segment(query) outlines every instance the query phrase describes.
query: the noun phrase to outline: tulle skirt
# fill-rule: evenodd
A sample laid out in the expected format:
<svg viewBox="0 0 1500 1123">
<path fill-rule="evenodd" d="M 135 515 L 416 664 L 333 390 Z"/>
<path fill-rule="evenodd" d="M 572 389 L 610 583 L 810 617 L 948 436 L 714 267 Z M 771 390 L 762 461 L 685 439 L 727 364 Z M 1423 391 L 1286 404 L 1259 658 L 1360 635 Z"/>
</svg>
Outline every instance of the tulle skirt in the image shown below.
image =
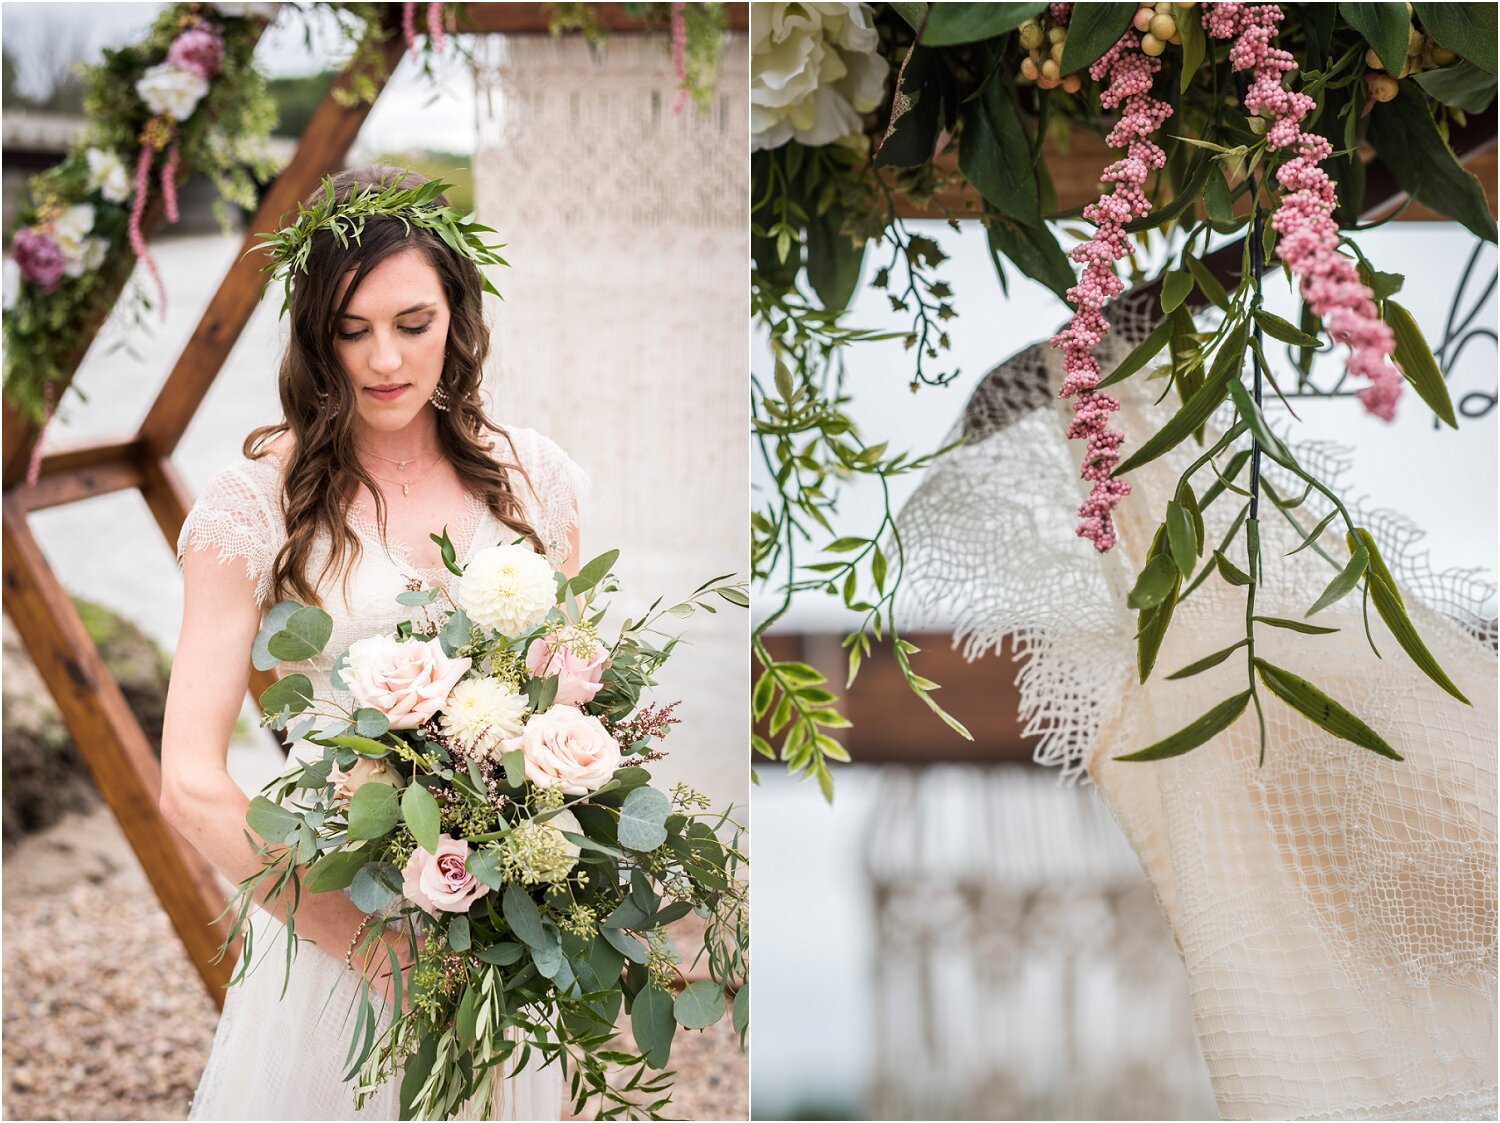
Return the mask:
<svg viewBox="0 0 1500 1123">
<path fill-rule="evenodd" d="M 360 980 L 339 960 L 305 941 L 299 946 L 284 993 L 284 927 L 262 911 L 255 918 L 254 965 L 247 977 L 229 989 L 209 1058 L 188 1116 L 194 1120 L 395 1120 L 399 1118 L 399 1079 L 390 1080 L 357 1111 L 353 1086 L 341 1080 L 356 1015 Z M 502 1082 L 493 1104 L 471 1104 L 457 1118 L 508 1120 L 559 1120 L 563 1087 L 558 1065 L 539 1067 L 535 1057 L 524 1071 Z"/>
</svg>

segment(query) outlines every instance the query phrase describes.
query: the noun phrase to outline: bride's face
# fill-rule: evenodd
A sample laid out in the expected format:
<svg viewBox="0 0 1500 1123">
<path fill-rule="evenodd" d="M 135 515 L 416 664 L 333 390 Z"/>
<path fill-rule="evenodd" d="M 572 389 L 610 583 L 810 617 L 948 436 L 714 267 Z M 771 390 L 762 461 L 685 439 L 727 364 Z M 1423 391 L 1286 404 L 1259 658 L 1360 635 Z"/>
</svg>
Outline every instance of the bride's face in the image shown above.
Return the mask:
<svg viewBox="0 0 1500 1123">
<path fill-rule="evenodd" d="M 350 381 L 361 422 L 375 430 L 394 433 L 406 427 L 429 403 L 442 375 L 450 314 L 440 277 L 421 252 L 413 249 L 390 255 L 371 269 L 361 282 L 341 320 L 334 325 L 334 351 Z M 335 308 L 341 302 L 354 273 L 345 274 L 335 296 Z"/>
</svg>

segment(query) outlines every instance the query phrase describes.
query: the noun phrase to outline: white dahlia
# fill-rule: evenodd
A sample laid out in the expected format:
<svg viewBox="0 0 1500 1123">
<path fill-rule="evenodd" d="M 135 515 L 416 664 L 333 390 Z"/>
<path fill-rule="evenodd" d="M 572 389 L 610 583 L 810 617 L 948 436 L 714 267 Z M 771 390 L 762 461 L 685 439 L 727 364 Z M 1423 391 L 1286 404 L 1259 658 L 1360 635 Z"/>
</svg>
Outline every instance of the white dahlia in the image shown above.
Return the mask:
<svg viewBox="0 0 1500 1123">
<path fill-rule="evenodd" d="M 882 100 L 890 65 L 878 52 L 879 38 L 868 3 L 759 3 L 751 5 L 751 117 L 752 149 L 772 149 L 794 140 L 809 146 L 827 145 L 861 132 L 861 115 L 876 109 Z"/>
<path fill-rule="evenodd" d="M 440 722 L 442 735 L 464 746 L 470 756 L 483 757 L 492 755 L 504 739 L 519 735 L 523 728 L 528 699 L 526 695 L 516 691 L 513 683 L 495 678 L 486 677 L 469 679 L 459 683 L 449 694 Z"/>
<path fill-rule="evenodd" d="M 552 566 L 545 558 L 524 545 L 497 545 L 479 552 L 470 563 L 458 583 L 458 601 L 473 622 L 509 637 L 520 637 L 541 623 L 556 602 L 557 587 Z"/>
</svg>

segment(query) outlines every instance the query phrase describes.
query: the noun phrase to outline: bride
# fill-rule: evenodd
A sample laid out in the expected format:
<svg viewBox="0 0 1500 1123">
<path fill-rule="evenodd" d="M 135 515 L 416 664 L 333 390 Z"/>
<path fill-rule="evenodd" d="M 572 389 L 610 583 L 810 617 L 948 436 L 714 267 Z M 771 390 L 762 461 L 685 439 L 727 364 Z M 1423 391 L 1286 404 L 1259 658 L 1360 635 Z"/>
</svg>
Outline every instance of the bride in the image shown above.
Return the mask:
<svg viewBox="0 0 1500 1123">
<path fill-rule="evenodd" d="M 284 420 L 248 435 L 244 457 L 211 480 L 183 526 L 179 545 L 187 599 L 164 721 L 162 812 L 223 876 L 236 884 L 261 867 L 244 825 L 248 798 L 226 771 L 227 746 L 247 689 L 251 649 L 265 609 L 283 598 L 322 606 L 334 619 L 326 657 L 277 669 L 309 674 L 320 700 L 349 701 L 329 684 L 332 659 L 358 637 L 388 632 L 411 613 L 394 599 L 413 582 L 436 584 L 447 575 L 430 534 L 446 527 L 461 562 L 475 549 L 523 538 L 571 577 L 578 567 L 577 496 L 587 481 L 553 441 L 528 429 L 499 427 L 485 415 L 479 392 L 490 339 L 481 308 L 482 276 L 466 240 L 462 252 L 408 218 L 424 205 L 405 194 L 427 180 L 396 169 L 371 166 L 332 179 L 334 215 L 367 215 L 361 233 L 344 242 L 323 226 L 310 231 L 292 277 L 289 338 L 278 380 Z M 231 990 L 190 1115 L 195 1119 L 396 1119 L 399 1089 L 393 1079 L 357 1112 L 352 1087 L 341 1080 L 353 1000 L 366 981 L 389 1005 L 393 986 L 383 959 L 352 954 L 368 918 L 342 893 L 302 894 L 293 915 L 301 945 L 285 982 L 281 955 L 270 952 Z M 558 1119 L 563 1094 L 557 1067 L 534 1063 L 505 1082 L 496 1104 L 470 1105 L 477 1118 Z M 273 950 L 283 938 L 277 919 L 257 913 L 255 947 Z M 387 929 L 383 933 L 408 966 L 406 942 Z"/>
</svg>

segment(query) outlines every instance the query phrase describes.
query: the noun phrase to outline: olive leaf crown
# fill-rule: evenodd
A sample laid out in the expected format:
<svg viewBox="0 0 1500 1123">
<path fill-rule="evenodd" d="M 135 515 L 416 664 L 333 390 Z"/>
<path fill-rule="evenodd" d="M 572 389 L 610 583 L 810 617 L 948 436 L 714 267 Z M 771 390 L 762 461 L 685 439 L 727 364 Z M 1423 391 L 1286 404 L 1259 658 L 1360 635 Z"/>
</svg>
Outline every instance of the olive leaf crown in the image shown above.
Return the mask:
<svg viewBox="0 0 1500 1123">
<path fill-rule="evenodd" d="M 503 299 L 481 267 L 488 265 L 509 265 L 497 252 L 504 243 L 487 244 L 481 236 L 496 231 L 474 221 L 474 213 L 462 217 L 452 207 L 436 202 L 437 197 L 454 185 L 437 178 L 413 188 L 402 189 L 395 182 L 372 185 L 355 192 L 342 202 L 336 198 L 332 177 L 324 177 L 324 190 L 311 205 L 299 204 L 297 218 L 274 231 L 259 234 L 259 249 L 272 259 L 263 269 L 285 285 L 280 315 L 288 310 L 296 274 L 306 273 L 315 236 L 327 232 L 343 246 L 360 242 L 366 221 L 376 218 L 399 219 L 409 232 L 414 227 L 431 231 L 456 253 L 476 263 L 485 291 Z"/>
</svg>

